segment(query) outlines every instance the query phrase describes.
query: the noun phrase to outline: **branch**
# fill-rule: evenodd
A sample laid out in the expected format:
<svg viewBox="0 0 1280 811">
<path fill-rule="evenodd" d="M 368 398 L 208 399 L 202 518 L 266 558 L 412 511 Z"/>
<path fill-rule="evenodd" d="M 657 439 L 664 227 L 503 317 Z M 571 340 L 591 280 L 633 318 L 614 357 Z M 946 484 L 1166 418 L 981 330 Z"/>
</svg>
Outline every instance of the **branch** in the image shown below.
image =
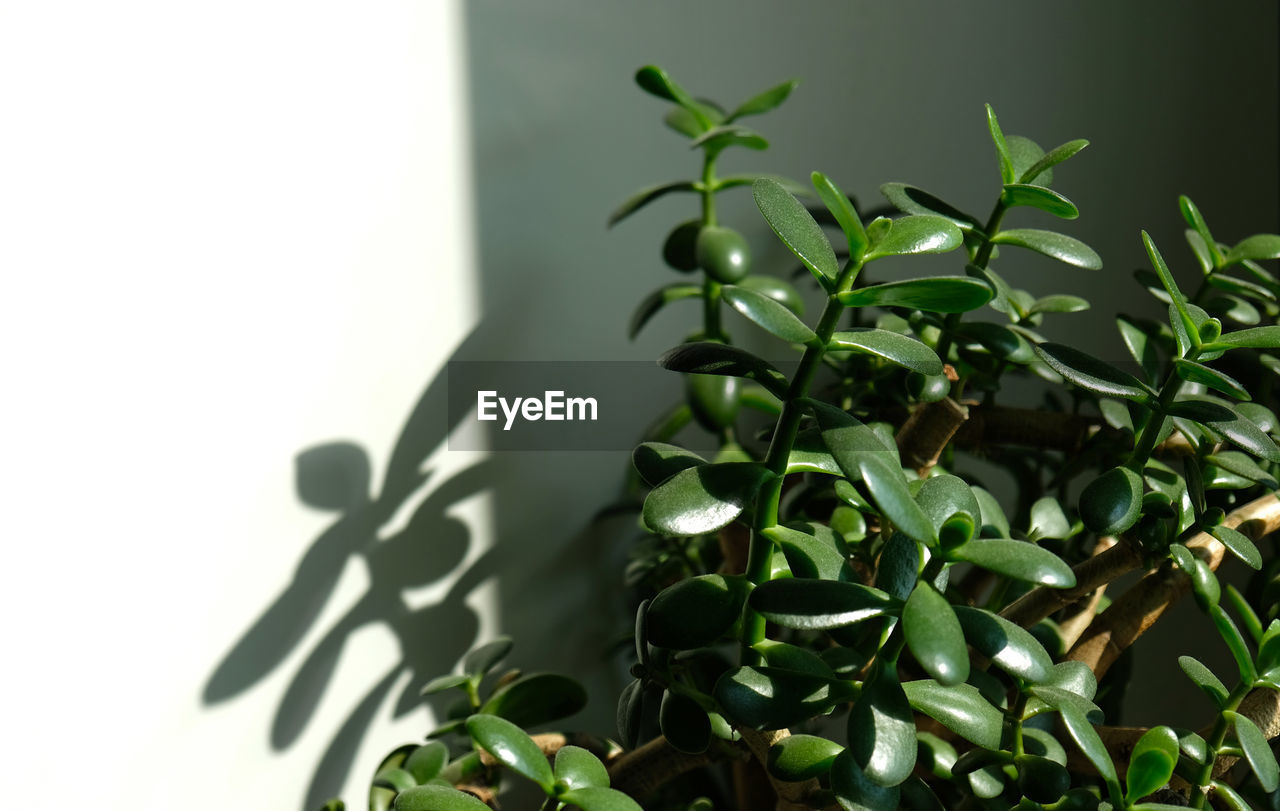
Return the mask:
<svg viewBox="0 0 1280 811">
<path fill-rule="evenodd" d="M 716 758 L 713 749 L 697 755 L 683 753 L 671 746 L 664 737 L 660 736 L 638 748 L 614 758 L 608 764 L 611 786 L 638 800 L 648 797 L 673 778 L 692 770 L 710 764 Z"/>
<path fill-rule="evenodd" d="M 1071 649 L 1066 658 L 1086 663 L 1100 679 L 1120 654 L 1159 619 L 1166 609 L 1189 590 L 1190 582 L 1186 574 L 1170 566 L 1163 566 L 1138 582 L 1095 619 L 1084 635 Z M 1235 528 L 1255 541 L 1280 528 L 1280 494 L 1269 493 L 1228 514 L 1224 524 Z M 1194 551 L 1201 551 L 1209 568 L 1216 570 L 1222 561 L 1225 551 L 1223 545 L 1207 533 L 1200 532 L 1185 544 Z"/>
<path fill-rule="evenodd" d="M 948 397 L 938 401 L 924 404 L 912 411 L 898 432 L 895 438 L 903 463 L 915 469 L 923 479 L 937 462 L 939 456 L 968 417 L 968 409 Z"/>
<path fill-rule="evenodd" d="M 621 750 L 614 744 L 587 733 L 572 733 L 550 732 L 529 736 L 546 757 L 553 758 L 560 749 L 567 745 L 573 745 L 587 750 L 603 761 L 618 755 Z M 488 770 L 503 765 L 485 750 L 479 749 L 480 763 Z"/>
<path fill-rule="evenodd" d="M 1073 567 L 1077 585 L 1066 589 L 1053 588 L 1041 586 L 1033 589 L 1007 606 L 1000 612 L 1001 616 L 1024 627 L 1029 627 L 1059 610 L 1073 604 L 1142 564 L 1141 554 L 1129 544 L 1104 537 L 1099 542 L 1094 555 Z"/>
<path fill-rule="evenodd" d="M 772 746 L 790 735 L 789 730 L 785 729 L 766 731 L 758 731 L 743 727 L 740 731 L 744 741 L 755 757 L 761 771 L 767 775 L 777 797 L 776 811 L 812 811 L 806 800 L 808 795 L 820 787 L 816 777 L 800 782 L 789 782 L 776 779 L 767 771 L 768 753 Z"/>
</svg>

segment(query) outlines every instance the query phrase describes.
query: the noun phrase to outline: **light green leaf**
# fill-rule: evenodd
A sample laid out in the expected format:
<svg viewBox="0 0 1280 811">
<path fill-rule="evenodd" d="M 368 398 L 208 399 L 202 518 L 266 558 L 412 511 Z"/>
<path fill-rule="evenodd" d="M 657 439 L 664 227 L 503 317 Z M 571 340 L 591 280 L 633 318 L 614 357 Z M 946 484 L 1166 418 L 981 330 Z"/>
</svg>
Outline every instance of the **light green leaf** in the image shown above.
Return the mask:
<svg viewBox="0 0 1280 811">
<path fill-rule="evenodd" d="M 1231 248 L 1225 258 L 1225 264 L 1232 264 L 1246 260 L 1256 261 L 1280 258 L 1280 236 L 1269 234 L 1259 234 L 1244 239 Z"/>
<path fill-rule="evenodd" d="M 1138 740 L 1131 754 L 1127 770 L 1125 801 L 1132 803 L 1154 792 L 1169 783 L 1179 758 L 1179 743 L 1176 733 L 1168 726 L 1157 726 L 1150 729 Z"/>
<path fill-rule="evenodd" d="M 551 767 L 542 751 L 522 729 L 509 721 L 492 715 L 476 714 L 467 719 L 466 728 L 473 740 L 499 762 L 513 771 L 537 783 L 545 791 L 550 792 L 555 781 Z"/>
<path fill-rule="evenodd" d="M 791 343 L 807 344 L 817 339 L 815 333 L 790 310 L 772 298 L 750 289 L 726 284 L 721 290 L 724 300 L 745 317 L 771 334 Z"/>
<path fill-rule="evenodd" d="M 872 243 L 866 255 L 866 262 L 888 256 L 946 252 L 960 246 L 964 237 L 956 225 L 944 217 L 933 215 L 911 215 L 892 220 L 888 232 Z"/>
<path fill-rule="evenodd" d="M 1079 216 L 1078 208 L 1069 199 L 1055 191 L 1041 186 L 1018 184 L 1009 184 L 1004 186 L 1001 199 L 1007 207 L 1026 206 L 1037 208 L 1060 218 L 1071 220 Z"/>
<path fill-rule="evenodd" d="M 1055 232 L 1035 229 L 1012 229 L 998 232 L 991 240 L 994 244 L 1019 246 L 1032 250 L 1070 265 L 1086 269 L 1097 270 L 1102 268 L 1102 260 L 1095 251 L 1081 241 Z"/>
<path fill-rule="evenodd" d="M 726 117 L 726 122 L 730 122 L 743 117 L 762 114 L 776 108 L 784 102 L 800 82 L 794 80 L 790 80 L 765 90 L 745 101 Z"/>
<path fill-rule="evenodd" d="M 860 216 L 847 196 L 830 180 L 824 175 L 818 172 L 813 172 L 811 178 L 812 183 L 819 197 L 843 230 L 849 247 L 850 257 L 861 258 L 868 246 L 868 238 L 861 222 Z"/>
<path fill-rule="evenodd" d="M 1001 130 L 995 113 L 991 105 L 987 103 L 986 108 L 988 125 L 991 137 L 997 153 L 999 168 L 1003 184 L 1007 184 L 1015 182 L 1014 168 L 1007 141 Z"/>
<path fill-rule="evenodd" d="M 609 773 L 599 759 L 588 750 L 574 745 L 566 745 L 559 749 L 555 755 L 553 771 L 557 782 L 562 782 L 571 789 L 598 787 L 608 788 L 610 784 Z"/>
<path fill-rule="evenodd" d="M 770 747 L 767 760 L 767 768 L 774 777 L 789 782 L 798 782 L 822 776 L 829 772 L 838 755 L 845 751 L 845 747 L 825 738 L 804 734 L 792 734 Z"/>
<path fill-rule="evenodd" d="M 877 356 L 903 367 L 927 375 L 938 375 L 944 372 L 943 364 L 934 351 L 916 339 L 887 330 L 868 328 L 857 328 L 834 333 L 827 347 L 832 350 L 850 350 Z"/>
</svg>

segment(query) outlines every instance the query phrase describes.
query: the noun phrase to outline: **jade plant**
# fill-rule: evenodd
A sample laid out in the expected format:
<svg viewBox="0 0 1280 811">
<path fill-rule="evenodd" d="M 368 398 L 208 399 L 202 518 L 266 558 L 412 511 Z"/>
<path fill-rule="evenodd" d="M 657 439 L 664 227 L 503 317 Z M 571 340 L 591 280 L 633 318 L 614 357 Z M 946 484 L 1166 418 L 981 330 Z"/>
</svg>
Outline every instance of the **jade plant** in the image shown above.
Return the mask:
<svg viewBox="0 0 1280 811">
<path fill-rule="evenodd" d="M 459 811 L 495 807 L 505 785 L 524 782 L 541 809 L 1047 809 L 1280 808 L 1280 772 L 1271 743 L 1280 732 L 1280 575 L 1273 535 L 1280 526 L 1278 420 L 1271 406 L 1280 369 L 1280 281 L 1263 263 L 1280 258 L 1280 235 L 1231 235 L 1221 243 L 1191 199 L 1178 199 L 1189 249 L 1172 261 L 1196 284 L 1180 287 L 1161 248 L 1140 232 L 1150 266 L 1134 273 L 1133 296 L 1158 299 L 1164 319 L 1117 314 L 1114 324 L 1132 362 L 1116 365 L 1040 334 L 1090 306 L 1079 296 L 1017 288 L 1020 252 L 1034 251 L 1086 272 L 1102 271 L 1100 256 L 1071 235 L 1016 225 L 1027 208 L 1072 221 L 1080 212 L 1051 184 L 1088 142 L 1074 139 L 1047 151 L 1027 138 L 1004 135 L 993 109 L 985 109 L 997 170 L 990 213 L 976 217 L 909 183 L 883 185 L 893 216 L 865 216 L 832 179 L 815 171 L 809 191 L 772 175 L 717 177 L 717 157 L 729 148 L 762 149 L 766 140 L 738 121 L 780 105 L 795 85 L 784 82 L 726 113 L 650 65 L 635 76 L 641 88 L 671 105 L 665 121 L 703 155 L 700 177 L 645 189 L 614 212 L 612 223 L 671 193 L 695 194 L 701 215 L 676 226 L 661 251 L 670 268 L 702 278 L 666 286 L 640 305 L 632 331 L 671 301 L 699 299 L 703 314 L 692 339 L 662 355 L 660 365 L 687 376 L 686 400 L 666 413 L 632 459 L 645 490 L 637 519 L 646 532 L 627 574 L 636 615 L 626 652 L 631 678 L 617 698 L 617 729 L 573 733 L 557 725 L 586 704 L 585 691 L 567 675 L 500 671 L 513 643 L 501 638 L 468 655 L 459 674 L 433 680 L 424 691 L 457 696 L 425 743 L 398 748 L 377 768 L 368 803 L 376 811 Z M 1216 671 L 1189 655 L 1177 663 L 1206 699 L 1151 728 L 1118 727 L 1130 647 L 1173 603 L 1189 593 L 1232 664 Z M 764 221 L 812 280 L 822 312 L 806 322 L 797 290 L 777 277 L 751 274 L 746 240 L 716 219 L 716 195 L 748 187 Z M 796 354 L 789 372 L 730 342 L 725 317 L 774 337 Z M 905 278 L 897 258 L 926 252 L 954 260 L 951 275 Z M 714 435 L 720 450 L 710 459 L 671 442 L 694 419 Z M 1038 406 L 1018 405 L 1007 391 L 1014 380 L 1037 389 Z M 1219 583 L 1220 566 L 1249 572 L 1244 589 Z M 757 425 L 739 415 L 740 405 L 755 406 Z"/>
</svg>

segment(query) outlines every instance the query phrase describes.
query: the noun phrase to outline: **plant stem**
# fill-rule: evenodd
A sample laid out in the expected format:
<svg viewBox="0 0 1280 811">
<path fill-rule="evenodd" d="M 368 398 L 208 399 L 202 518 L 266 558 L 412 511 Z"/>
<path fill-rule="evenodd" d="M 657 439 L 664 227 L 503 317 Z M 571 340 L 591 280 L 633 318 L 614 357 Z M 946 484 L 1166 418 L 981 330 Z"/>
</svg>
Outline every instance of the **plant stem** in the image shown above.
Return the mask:
<svg viewBox="0 0 1280 811">
<path fill-rule="evenodd" d="M 1190 807 L 1203 810 L 1207 797 L 1206 787 L 1211 783 L 1215 760 L 1226 736 L 1229 726 L 1225 713 L 1229 711 L 1234 712 L 1251 689 L 1251 685 L 1242 681 L 1230 694 L 1225 705 L 1220 711 L 1208 741 L 1206 760 L 1196 775 Z"/>
<path fill-rule="evenodd" d="M 560 807 L 559 801 L 554 797 L 548 797 L 547 799 L 541 807 L 540 811 L 556 811 L 556 809 Z"/>
<path fill-rule="evenodd" d="M 704 306 L 704 316 L 703 335 L 706 340 L 725 340 L 722 330 L 720 312 L 721 292 L 721 284 L 704 272 L 703 300 Z M 715 192 L 716 179 L 715 172 L 716 155 L 704 154 L 701 197 L 702 209 L 701 226 L 705 228 L 717 224 Z"/>
<path fill-rule="evenodd" d="M 1153 452 L 1160 434 L 1163 428 L 1167 410 L 1181 389 L 1183 381 L 1174 369 L 1170 371 L 1159 393 L 1158 400 L 1147 423 L 1144 427 L 1132 454 L 1126 463 L 1127 467 L 1141 474 L 1143 468 Z M 1193 348 L 1188 354 L 1187 359 L 1194 360 L 1198 352 Z"/>
</svg>

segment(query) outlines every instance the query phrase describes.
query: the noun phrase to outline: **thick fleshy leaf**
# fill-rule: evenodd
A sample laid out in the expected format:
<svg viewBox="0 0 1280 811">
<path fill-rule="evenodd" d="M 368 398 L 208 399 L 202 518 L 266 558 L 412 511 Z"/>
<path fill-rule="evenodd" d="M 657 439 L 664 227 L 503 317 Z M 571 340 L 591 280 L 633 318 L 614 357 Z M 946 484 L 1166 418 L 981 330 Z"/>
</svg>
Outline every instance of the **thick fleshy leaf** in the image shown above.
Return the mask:
<svg viewBox="0 0 1280 811">
<path fill-rule="evenodd" d="M 861 257 L 867 248 L 868 238 L 858 213 L 849 199 L 830 179 L 818 172 L 812 172 L 811 181 L 819 197 L 844 232 L 849 248 L 850 256 Z"/>
<path fill-rule="evenodd" d="M 1184 655 L 1178 658 L 1179 665 L 1183 672 L 1220 708 L 1225 706 L 1228 696 L 1227 688 L 1215 674 L 1205 665 L 1193 657 Z"/>
<path fill-rule="evenodd" d="M 1085 716 L 1073 705 L 1063 705 L 1058 710 L 1069 733 L 1081 751 L 1109 785 L 1118 789 L 1118 776 L 1113 762 L 1096 729 Z"/>
<path fill-rule="evenodd" d="M 784 738 L 770 748 L 767 760 L 767 768 L 774 777 L 789 782 L 799 782 L 827 774 L 838 755 L 845 751 L 845 747 L 828 739 L 812 735 L 802 734 L 795 734 Z"/>
<path fill-rule="evenodd" d="M 1131 319 L 1123 316 L 1117 318 L 1117 324 L 1123 340 L 1130 354 L 1142 369 L 1147 381 L 1155 380 L 1159 372 L 1159 355 L 1156 350 L 1158 330 L 1152 322 L 1143 322 L 1143 326 Z"/>
<path fill-rule="evenodd" d="M 895 447 L 891 449 L 884 444 L 871 428 L 865 425 L 849 414 L 829 404 L 816 400 L 804 400 L 804 404 L 812 410 L 818 423 L 821 438 L 842 471 L 849 480 L 857 480 L 861 478 L 859 463 L 864 456 L 874 456 L 882 458 L 888 466 L 896 467 L 899 463 Z M 851 495 L 857 495 L 851 486 L 843 487 L 837 482 L 837 494 L 847 488 Z"/>
<path fill-rule="evenodd" d="M 397 794 L 394 805 L 395 811 L 489 811 L 489 806 L 475 797 L 450 787 L 435 785 L 425 785 L 412 788 Z"/>
<path fill-rule="evenodd" d="M 641 680 L 632 680 L 621 692 L 616 710 L 616 722 L 619 733 L 619 741 L 625 748 L 632 749 L 638 745 L 641 733 L 644 711 L 645 691 Z"/>
<path fill-rule="evenodd" d="M 1045 312 L 1066 313 L 1080 312 L 1090 308 L 1089 302 L 1081 297 L 1063 294 L 1054 294 L 1038 298 L 1029 310 L 1029 314 Z"/>
<path fill-rule="evenodd" d="M 831 768 L 831 787 L 841 811 L 882 811 L 899 807 L 900 789 L 896 786 L 887 787 L 879 785 L 868 777 L 857 764 L 852 754 L 846 751 L 835 758 Z"/>
<path fill-rule="evenodd" d="M 372 787 L 398 792 L 402 792 L 419 784 L 411 773 L 399 768 L 387 768 L 379 770 L 372 782 Z"/>
<path fill-rule="evenodd" d="M 991 240 L 994 244 L 1005 245 L 1013 245 L 1029 249 L 1076 267 L 1093 270 L 1102 269 L 1102 260 L 1095 251 L 1083 242 L 1056 232 L 1034 229 L 1011 229 L 998 232 Z"/>
<path fill-rule="evenodd" d="M 1280 258 L 1280 236 L 1272 234 L 1257 234 L 1243 240 L 1230 249 L 1225 258 L 1226 264 L 1232 264 L 1246 260 L 1264 260 Z"/>
<path fill-rule="evenodd" d="M 1257 547 L 1250 538 L 1237 530 L 1224 525 L 1220 525 L 1210 529 L 1210 534 L 1222 543 L 1233 554 L 1255 570 L 1260 570 L 1262 565 L 1261 555 Z"/>
<path fill-rule="evenodd" d="M 518 726 L 505 719 L 490 715 L 476 714 L 467 719 L 466 726 L 468 733 L 477 744 L 505 766 L 540 785 L 546 791 L 551 791 L 555 778 L 546 757 L 536 743 Z"/>
<path fill-rule="evenodd" d="M 696 250 L 697 238 L 702 229 L 702 222 L 699 217 L 681 223 L 672 230 L 664 241 L 662 249 L 663 261 L 675 270 L 686 273 L 690 273 L 698 269 Z"/>
<path fill-rule="evenodd" d="M 632 316 L 629 328 L 629 338 L 634 339 L 638 333 L 649 320 L 666 305 L 676 300 L 701 297 L 702 293 L 701 287 L 697 285 L 681 283 L 675 283 L 655 290 L 643 299 L 637 307 Z"/>
<path fill-rule="evenodd" d="M 610 227 L 653 201 L 673 192 L 693 192 L 696 188 L 695 182 L 685 180 L 668 182 L 647 187 L 635 193 L 616 208 L 611 214 L 608 221 Z"/>
<path fill-rule="evenodd" d="M 1254 722 L 1247 717 L 1233 712 L 1225 712 L 1224 715 L 1233 725 L 1237 740 L 1263 791 L 1267 793 L 1275 792 L 1280 786 L 1280 768 L 1266 738 Z"/>
<path fill-rule="evenodd" d="M 895 364 L 924 375 L 939 375 L 943 373 L 943 364 L 934 351 L 916 339 L 887 330 L 870 328 L 857 328 L 834 333 L 828 346 L 831 350 L 850 350 L 878 356 Z"/>
<path fill-rule="evenodd" d="M 782 304 L 798 316 L 802 316 L 804 312 L 804 303 L 799 294 L 791 284 L 775 277 L 763 275 L 756 275 L 743 278 L 736 284 L 740 287 L 749 289 L 769 297 Z"/>
<path fill-rule="evenodd" d="M 598 758 L 586 749 L 572 745 L 566 745 L 557 751 L 554 761 L 553 772 L 557 782 L 562 782 L 571 789 L 595 787 L 609 787 L 610 781 L 607 770 Z"/>
<path fill-rule="evenodd" d="M 846 575 L 846 557 L 833 543 L 802 531 L 784 526 L 775 526 L 761 531 L 763 535 L 775 543 L 783 552 L 793 575 L 800 578 L 818 578 L 826 580 L 843 580 Z"/>
<path fill-rule="evenodd" d="M 664 694 L 659 713 L 659 725 L 662 733 L 672 747 L 687 754 L 699 754 L 707 750 L 711 737 L 711 724 L 706 712 L 698 703 L 688 696 L 668 689 Z"/>
<path fill-rule="evenodd" d="M 1010 525 L 999 503 L 990 492 L 980 487 L 970 487 L 981 508 L 980 532 L 987 537 L 1006 538 L 1010 533 Z"/>
<path fill-rule="evenodd" d="M 643 811 L 642 807 L 626 794 L 610 788 L 596 787 L 590 787 L 566 792 L 559 798 L 564 802 L 577 807 L 583 811 Z"/>
<path fill-rule="evenodd" d="M 1024 136 L 1016 135 L 1009 135 L 1006 139 L 1013 168 L 1013 173 L 1016 181 L 1025 172 L 1045 155 L 1044 150 L 1033 140 Z M 1053 171 L 1046 171 L 1026 182 L 1046 187 L 1051 186 L 1053 181 Z"/>
<path fill-rule="evenodd" d="M 790 670 L 831 679 L 836 677 L 835 670 L 817 654 L 807 648 L 767 639 L 752 645 L 753 649 L 762 655 L 764 665 L 786 670 Z"/>
<path fill-rule="evenodd" d="M 1170 298 L 1171 304 L 1177 312 L 1181 324 L 1187 332 L 1198 336 L 1198 326 L 1190 314 L 1186 297 L 1180 290 L 1159 250 L 1147 232 L 1143 231 L 1142 238 L 1150 260 L 1156 271 L 1162 285 Z"/>
<path fill-rule="evenodd" d="M 1169 415 L 1194 421 L 1225 437 L 1241 449 L 1271 462 L 1280 462 L 1280 449 L 1258 426 L 1225 403 L 1205 398 L 1191 398 L 1173 403 L 1168 410 Z"/>
<path fill-rule="evenodd" d="M 1073 707 L 1082 715 L 1101 723 L 1103 719 L 1103 712 L 1092 700 L 1069 690 L 1047 685 L 1032 685 L 1027 691 L 1031 697 L 1027 704 L 1024 718 L 1030 718 L 1050 710 L 1058 711 L 1067 706 Z"/>
<path fill-rule="evenodd" d="M 1055 148 L 1040 158 L 1018 177 L 1018 183 L 1029 183 L 1039 179 L 1043 183 L 1039 175 L 1070 158 L 1089 145 L 1088 141 L 1084 139 L 1077 139 L 1063 144 Z"/>
<path fill-rule="evenodd" d="M 671 536 L 693 536 L 715 531 L 732 522 L 755 497 L 762 483 L 773 476 L 764 465 L 751 462 L 733 462 L 698 466 L 681 471 L 654 488 L 646 497 L 642 513 L 645 524 L 654 531 Z"/>
<path fill-rule="evenodd" d="M 969 230 L 979 226 L 979 221 L 973 216 L 961 211 L 926 191 L 904 183 L 885 183 L 880 188 L 882 194 L 897 208 L 907 214 L 928 214 L 941 216 L 949 220 L 963 230 Z"/>
<path fill-rule="evenodd" d="M 989 130 L 994 145 L 996 149 L 998 161 L 1002 182 L 1006 184 L 1014 182 L 1016 178 L 1008 144 L 1002 132 L 995 113 L 991 105 L 985 105 Z"/>
<path fill-rule="evenodd" d="M 689 93 L 671 79 L 664 69 L 654 65 L 647 65 L 637 70 L 634 79 L 639 86 L 647 92 L 659 98 L 676 103 L 699 114 L 706 115 L 700 111 L 702 106 L 697 104 L 692 98 Z"/>
<path fill-rule="evenodd" d="M 1154 792 L 1168 783 L 1172 777 L 1179 758 L 1179 743 L 1176 733 L 1168 726 L 1158 726 L 1150 729 L 1139 739 L 1131 753 L 1126 775 L 1126 801 L 1132 803 Z"/>
<path fill-rule="evenodd" d="M 1280 348 L 1280 324 L 1240 330 L 1224 334 L 1217 340 L 1216 345 L 1224 345 L 1234 348 L 1256 348 L 1271 349 Z"/>
<path fill-rule="evenodd" d="M 877 508 L 897 529 L 915 540 L 931 545 L 937 543 L 937 532 L 932 523 L 913 499 L 900 470 L 895 466 L 888 465 L 878 456 L 863 455 L 858 459 L 859 470 Z"/>
<path fill-rule="evenodd" d="M 999 749 L 1003 724 L 1003 714 L 983 697 L 976 688 L 968 684 L 943 686 L 930 679 L 907 682 L 902 685 L 910 704 L 917 710 L 933 718 L 957 734 L 969 741 L 987 749 Z"/>
<path fill-rule="evenodd" d="M 632 454 L 633 465 L 644 480 L 652 486 L 656 486 L 671 476 L 683 470 L 708 463 L 700 456 L 679 446 L 658 442 L 646 442 L 640 444 Z"/>
<path fill-rule="evenodd" d="M 470 679 L 465 675 L 447 675 L 434 678 L 421 688 L 421 694 L 425 696 L 464 686 Z"/>
<path fill-rule="evenodd" d="M 462 665 L 464 672 L 475 679 L 490 672 L 509 654 L 514 644 L 512 638 L 503 636 L 496 639 L 471 651 L 464 657 Z"/>
<path fill-rule="evenodd" d="M 797 80 L 789 80 L 766 90 L 746 100 L 726 117 L 726 121 L 730 122 L 742 117 L 761 114 L 769 111 L 777 107 L 785 101 L 798 84 Z"/>
<path fill-rule="evenodd" d="M 444 767 L 449 758 L 449 752 L 447 747 L 443 742 L 433 741 L 418 747 L 411 753 L 405 761 L 403 768 L 412 775 L 418 784 L 424 784 L 437 776 Z"/>
<path fill-rule="evenodd" d="M 1063 560 L 1053 553 L 1032 543 L 1010 539 L 977 538 L 950 551 L 948 555 L 951 559 L 966 561 L 993 572 L 1016 579 L 1057 588 L 1070 588 L 1076 584 L 1075 574 Z"/>
<path fill-rule="evenodd" d="M 963 243 L 963 235 L 958 227 L 948 219 L 940 216 L 923 214 L 907 216 L 893 220 L 887 233 L 872 243 L 866 255 L 867 262 L 888 256 L 940 253 L 952 250 Z"/>
<path fill-rule="evenodd" d="M 940 313 L 966 312 L 980 308 L 992 299 L 993 292 L 989 286 L 983 282 L 965 277 L 927 277 L 885 283 L 857 289 L 838 294 L 838 299 L 847 306 L 856 307 L 876 306 L 885 307 L 902 307 Z"/>
<path fill-rule="evenodd" d="M 768 146 L 768 141 L 759 134 L 748 128 L 737 125 L 722 125 L 710 129 L 693 139 L 690 144 L 690 148 L 704 148 L 709 154 L 715 154 L 730 146 L 740 146 L 756 150 L 765 150 Z"/>
<path fill-rule="evenodd" d="M 787 377 L 767 362 L 740 348 L 715 342 L 698 342 L 680 345 L 666 352 L 658 360 L 659 365 L 669 370 L 694 374 L 711 374 L 745 378 L 755 381 L 779 398 L 785 397 L 788 385 Z"/>
<path fill-rule="evenodd" d="M 726 672 L 718 680 L 712 693 L 731 721 L 758 729 L 778 729 L 790 726 L 825 712 L 836 704 L 853 698 L 853 689 L 847 681 L 769 667 L 740 667 Z"/>
<path fill-rule="evenodd" d="M 1015 758 L 1015 764 L 1018 771 L 1018 786 L 1028 798 L 1038 803 L 1052 803 L 1061 798 L 1071 784 L 1071 777 L 1064 766 L 1050 759 L 1035 755 L 1025 754 Z"/>
<path fill-rule="evenodd" d="M 1216 780 L 1212 782 L 1213 795 L 1220 805 L 1229 811 L 1253 811 L 1250 804 L 1228 784 Z"/>
<path fill-rule="evenodd" d="M 1071 524 L 1064 513 L 1061 506 L 1057 500 L 1051 497 L 1045 497 L 1036 501 L 1031 507 L 1031 524 L 1029 528 L 1029 534 L 1036 538 L 1062 539 L 1068 537 L 1071 531 Z"/>
<path fill-rule="evenodd" d="M 1055 371 L 1074 384 L 1096 393 L 1147 403 L 1154 399 L 1155 394 L 1150 388 L 1133 376 L 1101 360 L 1067 345 L 1052 343 L 1042 343 L 1035 348 L 1037 353 Z"/>
<path fill-rule="evenodd" d="M 771 334 L 788 342 L 806 344 L 816 340 L 815 333 L 789 309 L 774 299 L 762 293 L 746 288 L 726 284 L 721 290 L 724 300 L 745 317 Z"/>
<path fill-rule="evenodd" d="M 710 645 L 730 629 L 740 616 L 750 585 L 746 578 L 740 575 L 711 574 L 684 579 L 666 588 L 652 599 L 646 615 L 648 639 L 652 644 L 676 650 L 688 650 Z"/>
<path fill-rule="evenodd" d="M 750 593 L 749 602 L 751 607 L 772 622 L 787 628 L 811 630 L 828 629 L 846 626 L 877 617 L 897 613 L 903 603 L 881 590 L 860 584 L 825 580 L 795 579 L 781 579 L 760 584 Z"/>
<path fill-rule="evenodd" d="M 521 727 L 530 727 L 565 718 L 578 712 L 586 705 L 587 697 L 583 686 L 569 677 L 556 673 L 536 673 L 523 676 L 498 688 L 480 708 L 479 712 L 503 718 Z"/>
<path fill-rule="evenodd" d="M 1002 194 L 1002 202 L 1008 207 L 1025 206 L 1034 207 L 1064 219 L 1076 219 L 1079 215 L 1078 208 L 1069 199 L 1055 191 L 1041 186 L 1021 184 L 1009 184 L 1004 186 Z"/>
<path fill-rule="evenodd" d="M 915 500 L 937 529 L 940 541 L 946 547 L 956 546 L 971 539 L 981 526 L 981 508 L 977 497 L 971 487 L 958 477 L 947 474 L 928 477 L 920 486 L 915 495 Z"/>
<path fill-rule="evenodd" d="M 1257 678 L 1257 671 L 1252 653 L 1243 635 L 1233 620 L 1217 602 L 1217 594 L 1211 595 L 1214 599 L 1203 602 L 1197 593 L 1197 601 L 1202 603 L 1202 608 L 1208 612 L 1220 637 L 1227 646 L 1235 662 L 1241 681 L 1252 682 Z M 1210 588 L 1217 589 L 1216 577 L 1204 562 L 1196 559 L 1196 568 L 1202 570 L 1200 575 L 1201 581 L 1212 584 Z M 1198 587 L 1194 575 L 1192 585 L 1194 591 Z M 1203 605 L 1207 601 L 1210 605 Z"/>
<path fill-rule="evenodd" d="M 911 593 L 902 611 L 902 625 L 907 646 L 927 674 L 943 685 L 950 686 L 966 681 L 969 673 L 969 660 L 965 637 L 955 613 L 945 597 L 929 584 L 921 582 Z"/>
<path fill-rule="evenodd" d="M 954 610 L 967 641 L 979 652 L 988 658 L 998 667 L 1025 682 L 1035 683 L 1042 682 L 1049 678 L 1053 664 L 1051 657 L 1040 643 L 1029 631 L 989 611 L 958 605 Z"/>
<path fill-rule="evenodd" d="M 1220 451 L 1206 456 L 1205 460 L 1217 468 L 1248 480 L 1259 483 L 1268 488 L 1274 490 L 1280 488 L 1275 479 L 1248 455 L 1238 451 Z"/>
<path fill-rule="evenodd" d="M 777 181 L 767 178 L 762 178 L 755 181 L 752 186 L 755 202 L 771 228 L 788 248 L 810 271 L 823 285 L 828 285 L 836 279 L 839 269 L 834 252 L 821 228 L 804 206 Z"/>
<path fill-rule="evenodd" d="M 1081 520 L 1089 530 L 1099 535 L 1114 535 L 1129 529 L 1137 522 L 1142 508 L 1143 490 L 1142 480 L 1138 473 L 1126 467 L 1116 467 L 1107 471 L 1087 485 L 1081 493 L 1079 503 Z"/>
<path fill-rule="evenodd" d="M 911 708 L 897 676 L 896 663 L 878 660 L 872 674 L 863 684 L 861 693 L 851 709 L 848 721 L 849 750 L 867 778 L 882 786 L 895 786 L 904 781 L 914 768 L 917 754 L 916 730 Z"/>
</svg>

